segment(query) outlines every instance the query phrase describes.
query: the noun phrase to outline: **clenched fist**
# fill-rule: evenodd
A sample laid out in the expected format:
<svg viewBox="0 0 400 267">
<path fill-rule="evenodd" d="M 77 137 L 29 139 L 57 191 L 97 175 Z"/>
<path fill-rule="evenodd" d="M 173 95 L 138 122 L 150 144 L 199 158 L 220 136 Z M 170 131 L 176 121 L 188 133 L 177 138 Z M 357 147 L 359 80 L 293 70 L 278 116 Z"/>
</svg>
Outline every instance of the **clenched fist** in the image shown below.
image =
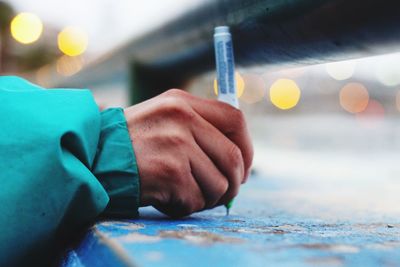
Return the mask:
<svg viewBox="0 0 400 267">
<path fill-rule="evenodd" d="M 248 177 L 253 155 L 253 150 L 243 115 L 240 110 L 218 101 L 198 98 L 178 89 L 172 89 L 154 98 L 124 110 L 133 147 L 136 155 L 141 185 L 141 206 L 151 205 L 167 215 L 174 217 L 179 217 L 227 203 L 238 194 L 240 184 L 245 182 Z"/>
</svg>

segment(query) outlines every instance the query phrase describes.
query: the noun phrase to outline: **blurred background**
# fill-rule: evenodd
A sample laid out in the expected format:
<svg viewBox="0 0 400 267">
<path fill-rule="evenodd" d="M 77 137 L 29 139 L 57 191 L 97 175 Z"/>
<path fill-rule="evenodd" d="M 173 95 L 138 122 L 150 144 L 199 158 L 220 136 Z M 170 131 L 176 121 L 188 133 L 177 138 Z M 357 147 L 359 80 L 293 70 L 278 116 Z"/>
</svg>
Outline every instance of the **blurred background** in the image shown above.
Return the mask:
<svg viewBox="0 0 400 267">
<path fill-rule="evenodd" d="M 114 1 L 108 0 L 70 1 L 48 0 L 14 0 L 0 2 L 0 75 L 18 75 L 47 88 L 62 87 L 91 88 L 100 107 L 125 106 L 138 102 L 169 88 L 178 86 L 201 97 L 216 98 L 215 73 L 209 51 L 201 59 L 192 59 L 198 54 L 208 51 L 212 38 L 214 24 L 225 22 L 233 25 L 233 36 L 238 57 L 236 77 L 241 108 L 247 117 L 255 148 L 254 170 L 281 189 L 269 192 L 260 191 L 259 196 L 277 200 L 275 205 L 301 213 L 345 218 L 367 213 L 373 216 L 400 216 L 400 166 L 399 162 L 400 136 L 400 52 L 400 44 L 393 42 L 374 53 L 357 43 L 356 39 L 348 39 L 352 49 L 346 49 L 346 45 L 337 45 L 334 55 L 320 42 L 300 44 L 296 50 L 296 39 L 284 38 L 277 34 L 279 40 L 273 40 L 274 34 L 267 35 L 271 42 L 293 43 L 294 49 L 284 45 L 281 52 L 275 45 L 270 63 L 264 52 L 258 52 L 264 60 L 251 59 L 244 51 L 253 49 L 243 33 L 248 29 L 263 35 L 262 20 L 242 20 L 241 13 L 230 13 L 222 19 L 216 19 L 209 23 L 206 19 L 225 12 L 224 1 L 218 1 L 218 8 L 207 15 L 204 7 L 215 1 L 181 0 Z M 272 13 L 274 6 L 265 8 L 257 1 L 244 1 L 252 8 L 256 7 Z M 279 29 L 290 30 L 293 25 L 273 21 Z M 169 69 L 182 61 L 189 62 L 181 67 Z M 308 54 L 309 46 L 319 52 Z M 300 13 L 308 14 L 306 9 L 300 9 Z M 192 26 L 200 21 L 199 29 Z M 278 54 L 286 54 L 284 61 Z M 195 14 L 192 21 L 186 18 Z M 352 30 L 353 25 L 348 23 L 348 29 Z M 294 54 L 285 53 L 286 48 Z M 342 19 L 335 15 L 336 21 Z M 261 49 L 270 49 L 268 45 Z"/>
</svg>

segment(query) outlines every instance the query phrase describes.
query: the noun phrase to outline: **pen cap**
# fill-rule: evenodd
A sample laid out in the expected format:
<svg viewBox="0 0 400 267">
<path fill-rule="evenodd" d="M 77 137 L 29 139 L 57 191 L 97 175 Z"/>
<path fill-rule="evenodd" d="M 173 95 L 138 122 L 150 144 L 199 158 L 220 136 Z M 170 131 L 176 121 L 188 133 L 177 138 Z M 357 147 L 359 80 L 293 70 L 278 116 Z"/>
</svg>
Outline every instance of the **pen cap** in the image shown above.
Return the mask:
<svg viewBox="0 0 400 267">
<path fill-rule="evenodd" d="M 214 34 L 230 34 L 229 27 L 227 26 L 217 26 L 219 27 L 215 27 L 214 32 Z"/>
</svg>

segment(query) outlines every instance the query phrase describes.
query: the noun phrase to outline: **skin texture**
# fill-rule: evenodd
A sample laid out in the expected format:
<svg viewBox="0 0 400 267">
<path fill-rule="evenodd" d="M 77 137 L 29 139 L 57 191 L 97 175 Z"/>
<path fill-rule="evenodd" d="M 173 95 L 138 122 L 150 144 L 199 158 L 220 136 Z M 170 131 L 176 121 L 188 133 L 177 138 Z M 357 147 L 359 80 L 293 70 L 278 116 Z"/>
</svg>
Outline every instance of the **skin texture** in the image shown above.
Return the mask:
<svg viewBox="0 0 400 267">
<path fill-rule="evenodd" d="M 124 110 L 133 147 L 135 151 L 141 183 L 141 206 L 153 206 L 162 212 L 172 217 L 180 217 L 189 215 L 194 212 L 212 208 L 227 203 L 238 194 L 240 185 L 246 181 L 249 174 L 253 156 L 253 149 L 242 111 L 220 101 L 199 98 L 177 89 L 172 89 L 162 94 L 144 102 Z"/>
</svg>

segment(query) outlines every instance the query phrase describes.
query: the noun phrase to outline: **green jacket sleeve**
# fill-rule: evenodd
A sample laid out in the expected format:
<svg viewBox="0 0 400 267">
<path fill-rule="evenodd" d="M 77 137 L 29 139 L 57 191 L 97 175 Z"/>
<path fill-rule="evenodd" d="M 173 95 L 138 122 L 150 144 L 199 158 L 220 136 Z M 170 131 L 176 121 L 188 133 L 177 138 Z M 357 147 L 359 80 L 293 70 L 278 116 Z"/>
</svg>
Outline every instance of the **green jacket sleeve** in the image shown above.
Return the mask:
<svg viewBox="0 0 400 267">
<path fill-rule="evenodd" d="M 0 77 L 0 262 L 0 266 L 23 264 L 22 260 L 32 263 L 32 258 L 39 259 L 50 253 L 61 233 L 74 231 L 94 221 L 99 215 L 131 217 L 136 216 L 139 204 L 139 178 L 134 154 L 122 109 L 109 109 L 100 113 L 89 91 L 68 89 L 46 90 L 17 77 Z"/>
</svg>

